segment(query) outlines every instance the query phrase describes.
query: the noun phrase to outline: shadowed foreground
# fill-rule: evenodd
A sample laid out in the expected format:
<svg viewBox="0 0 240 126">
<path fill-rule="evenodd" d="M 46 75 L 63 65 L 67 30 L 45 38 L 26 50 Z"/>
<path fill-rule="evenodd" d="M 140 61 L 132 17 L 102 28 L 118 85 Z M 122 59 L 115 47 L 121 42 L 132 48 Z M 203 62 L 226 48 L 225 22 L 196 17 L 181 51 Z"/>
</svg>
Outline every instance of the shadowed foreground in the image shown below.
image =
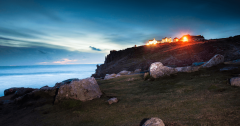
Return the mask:
<svg viewBox="0 0 240 126">
<path fill-rule="evenodd" d="M 216 66 L 198 71 L 193 73 L 180 73 L 152 81 L 143 81 L 143 74 L 127 75 L 108 80 L 97 80 L 103 95 L 100 99 L 95 99 L 91 101 L 84 102 L 72 100 L 66 100 L 54 105 L 52 105 L 53 98 L 48 96 L 45 94 L 38 94 L 42 97 L 32 101 L 31 103 L 27 102 L 20 104 L 1 105 L 0 114 L 0 125 L 5 126 L 9 125 L 13 126 L 18 125 L 41 125 L 62 126 L 66 125 L 79 126 L 94 126 L 98 125 L 103 126 L 123 125 L 128 126 L 138 126 L 143 118 L 158 117 L 162 119 L 166 126 L 191 125 L 220 125 L 224 126 L 231 125 L 231 126 L 240 125 L 240 88 L 230 86 L 228 79 L 235 76 L 238 76 L 240 69 L 220 72 L 219 69 L 230 65 L 221 64 Z M 120 102 L 108 106 L 107 100 L 112 97 L 117 97 Z"/>
</svg>

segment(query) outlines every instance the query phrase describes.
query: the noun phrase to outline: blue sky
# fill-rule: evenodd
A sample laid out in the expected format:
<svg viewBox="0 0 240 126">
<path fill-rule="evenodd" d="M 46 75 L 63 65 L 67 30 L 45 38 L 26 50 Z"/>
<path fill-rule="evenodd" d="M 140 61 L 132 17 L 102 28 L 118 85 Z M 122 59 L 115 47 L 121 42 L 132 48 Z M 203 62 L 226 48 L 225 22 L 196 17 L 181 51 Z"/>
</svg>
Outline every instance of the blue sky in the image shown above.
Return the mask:
<svg viewBox="0 0 240 126">
<path fill-rule="evenodd" d="M 180 37 L 185 34 L 202 35 L 207 39 L 216 38 L 223 38 L 240 34 L 240 7 L 239 9 L 240 2 L 236 0 L 206 0 L 199 1 L 185 0 L 186 1 L 172 0 L 165 1 L 157 0 L 0 0 L 0 66 L 19 65 L 39 65 L 72 64 L 96 64 L 103 63 L 107 54 L 112 50 L 119 50 L 138 45 L 144 45 L 148 40 L 153 38 L 160 39 L 166 37 Z"/>
</svg>

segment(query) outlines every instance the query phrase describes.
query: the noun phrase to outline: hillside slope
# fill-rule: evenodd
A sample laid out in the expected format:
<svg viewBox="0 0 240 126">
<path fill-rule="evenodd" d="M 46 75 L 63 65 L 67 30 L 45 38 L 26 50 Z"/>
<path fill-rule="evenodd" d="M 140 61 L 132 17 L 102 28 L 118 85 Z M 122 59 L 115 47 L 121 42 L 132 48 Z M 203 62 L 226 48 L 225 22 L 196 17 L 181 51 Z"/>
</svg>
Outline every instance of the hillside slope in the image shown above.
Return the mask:
<svg viewBox="0 0 240 126">
<path fill-rule="evenodd" d="M 128 48 L 124 50 L 114 51 L 110 51 L 110 53 L 105 59 L 104 64 L 98 65 L 96 71 L 92 76 L 96 78 L 103 77 L 107 74 L 117 73 L 123 70 L 133 71 L 136 69 L 140 69 L 143 71 L 148 70 L 149 66 L 154 62 L 162 62 L 166 66 L 178 67 L 181 66 L 188 66 L 195 62 L 203 62 L 208 60 L 216 54 L 224 55 L 225 61 L 229 61 L 237 59 L 240 59 L 240 35 L 233 37 L 211 40 L 200 42 L 184 42 L 164 43 L 153 45 L 147 45 L 136 47 Z"/>
</svg>

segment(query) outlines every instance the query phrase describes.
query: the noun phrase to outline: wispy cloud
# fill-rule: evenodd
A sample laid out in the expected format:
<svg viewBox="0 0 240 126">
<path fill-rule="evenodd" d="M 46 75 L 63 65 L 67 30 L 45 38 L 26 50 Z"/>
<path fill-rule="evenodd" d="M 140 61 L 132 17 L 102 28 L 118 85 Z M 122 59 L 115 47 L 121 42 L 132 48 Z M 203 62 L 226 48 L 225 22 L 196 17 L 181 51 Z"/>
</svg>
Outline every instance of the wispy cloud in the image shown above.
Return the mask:
<svg viewBox="0 0 240 126">
<path fill-rule="evenodd" d="M 88 47 L 91 48 L 92 50 L 99 51 L 103 51 L 101 49 L 90 46 Z"/>
<path fill-rule="evenodd" d="M 39 62 L 41 63 L 37 63 L 40 64 L 47 64 L 49 62 Z"/>
<path fill-rule="evenodd" d="M 64 59 L 61 61 L 56 61 L 52 63 L 63 64 L 78 64 L 73 62 L 76 62 L 78 60 L 74 60 Z"/>
</svg>

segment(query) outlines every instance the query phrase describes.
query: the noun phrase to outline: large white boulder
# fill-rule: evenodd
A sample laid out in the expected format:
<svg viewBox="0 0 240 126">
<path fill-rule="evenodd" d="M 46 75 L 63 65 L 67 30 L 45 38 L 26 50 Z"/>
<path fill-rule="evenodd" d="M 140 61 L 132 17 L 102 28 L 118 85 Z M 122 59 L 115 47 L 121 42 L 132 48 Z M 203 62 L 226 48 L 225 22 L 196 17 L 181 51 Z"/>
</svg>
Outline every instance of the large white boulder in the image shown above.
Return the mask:
<svg viewBox="0 0 240 126">
<path fill-rule="evenodd" d="M 58 92 L 57 96 L 55 101 L 57 102 L 62 99 L 74 99 L 82 101 L 86 101 L 91 100 L 97 98 L 101 98 L 99 97 L 103 94 L 102 93 L 97 83 L 97 82 L 94 77 L 90 77 L 92 78 L 88 78 L 80 80 L 73 81 L 69 84 L 62 85 L 59 89 Z"/>
<path fill-rule="evenodd" d="M 231 78 L 230 81 L 231 86 L 240 86 L 240 77 L 233 77 L 235 78 Z"/>
<path fill-rule="evenodd" d="M 150 75 L 154 78 L 158 78 L 163 76 L 167 76 L 165 75 L 170 76 L 168 75 L 172 74 L 179 72 L 174 68 L 169 67 L 165 66 L 162 66 L 164 65 L 160 62 L 154 62 L 156 63 L 152 63 L 150 67 Z"/>
<path fill-rule="evenodd" d="M 205 63 L 202 67 L 205 68 L 211 67 L 224 62 L 224 56 L 219 54 L 216 54 L 216 55 L 212 57 L 209 61 Z"/>
<path fill-rule="evenodd" d="M 165 125 L 161 119 L 156 117 L 153 117 L 149 119 L 141 126 L 165 126 Z"/>
</svg>

